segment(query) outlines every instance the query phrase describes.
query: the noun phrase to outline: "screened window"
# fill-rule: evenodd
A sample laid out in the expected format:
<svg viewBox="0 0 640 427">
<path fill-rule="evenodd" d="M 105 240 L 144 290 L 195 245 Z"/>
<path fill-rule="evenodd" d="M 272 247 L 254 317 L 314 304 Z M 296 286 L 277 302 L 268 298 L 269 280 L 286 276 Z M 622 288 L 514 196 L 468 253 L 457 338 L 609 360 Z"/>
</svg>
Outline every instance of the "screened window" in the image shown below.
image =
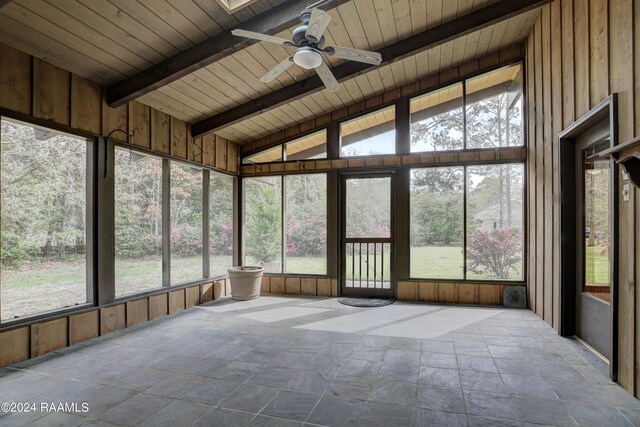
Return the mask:
<svg viewBox="0 0 640 427">
<path fill-rule="evenodd" d="M 411 169 L 410 206 L 410 235 L 411 249 L 410 253 L 411 277 L 420 277 L 454 279 L 462 279 L 464 275 L 464 258 L 463 247 L 464 225 L 464 167 L 435 167 L 435 168 Z"/>
<path fill-rule="evenodd" d="M 346 199 L 345 216 L 346 238 L 391 238 L 391 211 L 392 207 L 391 198 L 391 187 L 392 181 L 390 177 L 353 179 L 347 180 L 345 199 Z"/>
<path fill-rule="evenodd" d="M 214 172 L 210 172 L 209 197 L 209 242 L 210 276 L 215 277 L 227 274 L 227 268 L 233 265 L 233 181 L 233 177 L 220 174 Z"/>
<path fill-rule="evenodd" d="M 116 147 L 114 168 L 115 186 L 114 190 L 115 198 L 115 292 L 117 297 L 163 286 L 162 285 L 162 160 L 159 158 Z"/>
<path fill-rule="evenodd" d="M 278 146 L 262 151 L 250 156 L 243 159 L 244 164 L 262 163 L 275 162 L 279 162 L 283 160 L 282 155 L 282 146 L 278 144 Z"/>
<path fill-rule="evenodd" d="M 171 184 L 170 193 L 170 231 L 171 257 L 170 262 L 171 270 L 171 285 L 199 279 L 203 277 L 203 177 L 202 170 L 191 166 L 175 162 L 170 162 L 170 180 Z"/>
<path fill-rule="evenodd" d="M 466 98 L 467 148 L 491 148 L 524 145 L 521 108 L 522 96 L 522 68 L 519 64 L 512 66 L 498 69 L 466 81 Z"/>
<path fill-rule="evenodd" d="M 295 140 L 285 144 L 286 160 L 322 159 L 327 157 L 326 138 L 326 130 L 324 130 Z"/>
<path fill-rule="evenodd" d="M 31 315 L 87 302 L 86 283 L 86 237 L 87 143 L 86 139 L 8 119 L 1 118 L 1 175 L 0 179 L 1 229 L 1 320 Z"/>
<path fill-rule="evenodd" d="M 345 122 L 341 124 L 341 156 L 345 157 L 375 155 L 390 154 L 395 154 L 395 106 L 392 106 Z"/>
<path fill-rule="evenodd" d="M 281 273 L 282 245 L 282 205 L 281 201 L 282 191 L 282 182 L 281 177 L 262 177 L 258 178 L 244 178 L 244 239 L 245 265 L 259 265 L 264 267 L 265 272 Z"/>
<path fill-rule="evenodd" d="M 410 136 L 411 152 L 437 151 L 444 150 L 459 150 L 464 148 L 464 133 L 463 84 L 459 83 L 412 99 L 410 103 L 411 119 Z"/>
<path fill-rule="evenodd" d="M 523 256 L 524 244 L 523 221 L 523 191 L 524 165 L 519 164 L 468 166 L 467 180 L 467 278 L 476 279 L 507 280 L 523 280 Z"/>
<path fill-rule="evenodd" d="M 519 164 L 418 168 L 411 170 L 410 204 L 410 274 L 413 278 L 496 280 L 523 281 L 524 238 L 523 225 L 524 164 Z"/>
<path fill-rule="evenodd" d="M 305 174 L 284 176 L 285 210 L 285 273 L 326 274 L 327 270 L 326 260 L 327 212 L 327 174 Z"/>
</svg>

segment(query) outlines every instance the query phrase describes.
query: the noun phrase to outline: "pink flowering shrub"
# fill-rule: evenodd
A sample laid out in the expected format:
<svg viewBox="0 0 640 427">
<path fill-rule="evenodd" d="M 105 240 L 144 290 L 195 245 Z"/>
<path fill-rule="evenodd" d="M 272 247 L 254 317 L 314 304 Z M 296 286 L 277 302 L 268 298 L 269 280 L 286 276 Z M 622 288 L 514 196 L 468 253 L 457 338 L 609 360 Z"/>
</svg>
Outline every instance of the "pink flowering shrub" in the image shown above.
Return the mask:
<svg viewBox="0 0 640 427">
<path fill-rule="evenodd" d="M 468 267 L 471 272 L 490 276 L 490 278 L 509 279 L 512 273 L 515 273 L 521 262 L 522 244 L 521 235 L 516 230 L 508 229 L 498 229 L 489 231 L 479 230 L 469 237 L 468 244 L 467 255 Z"/>
</svg>

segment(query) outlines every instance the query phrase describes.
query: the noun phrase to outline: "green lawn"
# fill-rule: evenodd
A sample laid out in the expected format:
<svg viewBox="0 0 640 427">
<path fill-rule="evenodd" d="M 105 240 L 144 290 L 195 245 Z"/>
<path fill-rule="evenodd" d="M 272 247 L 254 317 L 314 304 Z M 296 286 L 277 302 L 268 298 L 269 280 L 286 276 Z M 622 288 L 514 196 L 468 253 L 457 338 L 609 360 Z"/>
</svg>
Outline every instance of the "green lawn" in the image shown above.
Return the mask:
<svg viewBox="0 0 640 427">
<path fill-rule="evenodd" d="M 462 279 L 463 275 L 463 256 L 461 247 L 412 247 L 410 252 L 411 264 L 410 275 L 414 278 L 434 278 L 457 279 Z"/>
<path fill-rule="evenodd" d="M 25 266 L 19 269 L 3 269 L 1 276 L 2 296 L 1 318 L 5 319 L 34 314 L 86 302 L 86 287 L 85 283 L 86 271 L 84 261 L 57 261 Z M 116 260 L 116 297 L 162 287 L 162 265 L 160 259 L 148 259 L 146 260 Z M 202 256 L 189 257 L 172 259 L 172 282 L 177 283 L 202 278 Z M 219 256 L 210 260 L 212 276 L 226 274 L 226 268 L 231 265 L 231 257 Z"/>
<path fill-rule="evenodd" d="M 610 266 L 608 254 L 606 250 L 606 246 L 601 246 L 586 247 L 586 257 L 585 261 L 586 267 L 586 283 L 593 285 L 610 285 Z"/>
<path fill-rule="evenodd" d="M 42 264 L 35 264 L 18 269 L 5 269 L 2 273 L 2 319 L 26 315 L 83 303 L 86 295 L 84 262 L 67 261 Z M 411 278 L 430 278 L 462 279 L 462 252 L 460 247 L 416 247 L 411 249 Z M 116 260 L 116 295 L 121 296 L 160 287 L 162 282 L 162 266 L 159 259 L 149 259 L 144 261 L 126 260 Z M 602 255 L 602 247 L 587 248 L 587 279 L 589 283 L 604 284 L 608 283 L 609 266 L 607 254 Z M 202 264 L 200 256 L 172 259 L 172 283 L 180 283 L 201 278 Z M 308 274 L 326 274 L 326 259 L 318 257 L 289 257 L 287 261 L 287 273 Z M 231 258 L 221 256 L 211 258 L 211 271 L 213 276 L 226 273 L 226 268 L 231 265 Z M 389 279 L 391 271 L 389 254 L 385 251 L 384 262 L 384 277 Z M 351 272 L 352 259 L 349 255 L 346 260 L 348 279 L 352 279 Z M 472 279 L 491 279 L 491 276 L 475 275 L 471 273 L 467 276 Z M 373 278 L 373 256 L 369 255 L 370 277 Z M 512 276 L 513 280 L 521 279 L 521 272 L 519 268 Z M 358 257 L 356 257 L 356 271 L 355 280 L 359 279 Z M 363 278 L 366 278 L 366 262 L 362 261 Z M 382 259 L 379 254 L 377 264 Z M 247 264 L 252 264 L 251 260 L 247 260 Z M 379 272 L 381 266 L 376 265 Z"/>
<path fill-rule="evenodd" d="M 457 279 L 462 279 L 463 275 L 463 253 L 461 247 L 443 246 L 435 246 L 431 247 L 411 247 L 411 278 Z M 468 270 L 466 279 L 497 280 L 490 272 L 482 273 L 474 273 Z M 523 280 L 522 273 L 522 265 L 512 269 L 508 280 Z"/>
</svg>

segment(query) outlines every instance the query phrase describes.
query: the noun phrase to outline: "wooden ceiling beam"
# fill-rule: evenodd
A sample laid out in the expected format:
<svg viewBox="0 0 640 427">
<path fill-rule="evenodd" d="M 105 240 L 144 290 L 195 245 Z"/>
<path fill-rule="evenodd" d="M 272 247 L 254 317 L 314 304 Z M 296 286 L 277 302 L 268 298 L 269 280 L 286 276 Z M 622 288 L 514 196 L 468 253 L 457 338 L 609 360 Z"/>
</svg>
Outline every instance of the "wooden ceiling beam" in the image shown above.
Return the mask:
<svg viewBox="0 0 640 427">
<path fill-rule="evenodd" d="M 351 61 L 333 68 L 332 72 L 338 81 L 344 81 L 404 58 L 435 47 L 464 36 L 541 6 L 553 0 L 503 0 L 490 6 L 476 11 L 383 48 L 378 51 L 382 57 L 381 65 L 372 65 Z M 201 121 L 192 125 L 193 136 L 199 136 L 216 131 L 321 90 L 325 87 L 318 76 L 314 75 L 308 78 L 226 111 Z"/>
<path fill-rule="evenodd" d="M 232 28 L 214 36 L 179 53 L 149 68 L 107 88 L 107 103 L 112 107 L 117 107 L 155 90 L 200 69 L 212 64 L 240 50 L 257 43 L 257 41 L 231 35 Z M 299 15 L 305 7 L 313 4 L 312 0 L 289 0 L 248 20 L 234 27 L 270 35 L 274 35 L 299 23 Z M 322 5 L 322 10 L 330 10 L 350 0 L 327 0 Z M 6 0 L 0 0 L 0 5 Z"/>
</svg>

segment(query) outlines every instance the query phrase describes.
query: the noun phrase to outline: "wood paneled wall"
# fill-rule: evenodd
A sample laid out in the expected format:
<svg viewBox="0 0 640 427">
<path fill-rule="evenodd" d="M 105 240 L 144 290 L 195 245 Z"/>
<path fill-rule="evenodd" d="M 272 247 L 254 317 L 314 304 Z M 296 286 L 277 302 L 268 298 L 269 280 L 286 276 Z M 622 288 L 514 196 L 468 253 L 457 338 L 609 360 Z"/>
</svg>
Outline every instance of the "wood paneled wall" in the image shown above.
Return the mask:
<svg viewBox="0 0 640 427">
<path fill-rule="evenodd" d="M 422 280 L 397 281 L 397 298 L 402 301 L 444 303 L 450 304 L 489 305 L 501 305 L 503 300 L 503 291 L 505 284 L 488 283 L 452 282 L 454 281 L 439 282 Z M 262 279 L 261 294 L 270 294 L 303 295 L 334 297 L 339 296 L 338 279 L 326 277 L 265 274 Z"/>
<path fill-rule="evenodd" d="M 265 274 L 262 279 L 261 294 L 277 294 L 300 295 L 334 297 L 338 296 L 338 282 L 336 278 L 309 276 L 300 276 L 269 274 Z"/>
<path fill-rule="evenodd" d="M 229 279 L 225 278 L 204 284 L 177 289 L 163 289 L 159 293 L 104 307 L 94 308 L 59 316 L 55 318 L 16 327 L 0 333 L 0 368 L 7 366 L 103 335 L 178 312 L 198 305 L 230 295 Z"/>
<path fill-rule="evenodd" d="M 148 106 L 134 101 L 117 108 L 109 108 L 104 101 L 103 88 L 83 78 L 0 43 L 0 108 L 26 117 L 30 117 L 95 135 L 107 136 L 113 129 L 121 129 L 126 132 L 135 131 L 131 141 L 133 145 L 159 153 L 209 166 L 222 171 L 238 174 L 239 149 L 236 144 L 214 135 L 203 138 L 192 138 L 189 124 Z M 115 133 L 112 138 L 121 141 L 127 141 L 123 133 Z"/>
<path fill-rule="evenodd" d="M 529 304 L 532 310 L 557 330 L 559 322 L 560 269 L 559 262 L 559 188 L 557 135 L 567 127 L 612 93 L 618 93 L 619 143 L 640 135 L 640 0 L 556 0 L 543 8 L 526 43 L 527 107 L 529 152 L 528 157 L 528 215 L 529 255 L 528 262 Z M 636 367 L 640 361 L 640 315 L 640 296 L 635 291 L 637 278 L 640 273 L 640 194 L 632 189 L 629 202 L 620 197 L 618 222 L 619 226 L 619 337 L 618 382 L 639 397 L 640 371 Z"/>
<path fill-rule="evenodd" d="M 494 283 L 487 284 L 464 282 L 456 282 L 448 281 L 444 282 L 426 281 L 398 281 L 398 299 L 404 301 L 413 301 L 450 304 L 485 305 L 502 305 L 503 301 L 503 292 L 505 285 Z"/>
</svg>

